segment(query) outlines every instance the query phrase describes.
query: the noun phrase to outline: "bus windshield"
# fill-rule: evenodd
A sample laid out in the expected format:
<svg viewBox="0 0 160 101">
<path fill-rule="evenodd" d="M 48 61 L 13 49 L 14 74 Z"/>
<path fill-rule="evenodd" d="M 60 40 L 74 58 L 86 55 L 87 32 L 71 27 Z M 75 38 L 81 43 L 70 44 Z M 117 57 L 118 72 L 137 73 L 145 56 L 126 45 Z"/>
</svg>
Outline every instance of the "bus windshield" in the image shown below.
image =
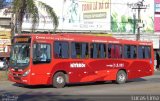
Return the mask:
<svg viewBox="0 0 160 101">
<path fill-rule="evenodd" d="M 20 44 L 17 44 L 13 45 L 11 53 L 10 62 L 10 66 L 12 67 L 16 66 L 17 67 L 25 67 L 29 65 L 30 59 L 29 60 L 30 52 L 30 44 L 18 43 Z"/>
</svg>

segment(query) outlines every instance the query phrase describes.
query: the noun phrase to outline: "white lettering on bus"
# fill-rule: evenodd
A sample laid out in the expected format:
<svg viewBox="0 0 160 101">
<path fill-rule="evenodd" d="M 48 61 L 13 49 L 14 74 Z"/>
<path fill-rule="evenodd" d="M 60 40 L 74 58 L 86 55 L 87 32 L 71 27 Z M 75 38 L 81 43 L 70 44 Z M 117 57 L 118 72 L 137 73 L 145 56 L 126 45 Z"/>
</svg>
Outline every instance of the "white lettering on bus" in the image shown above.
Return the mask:
<svg viewBox="0 0 160 101">
<path fill-rule="evenodd" d="M 69 38 L 58 38 L 50 37 L 40 36 L 36 36 L 36 39 L 40 39 L 51 40 L 60 40 L 73 41 L 75 39 Z"/>
<path fill-rule="evenodd" d="M 108 41 L 102 40 L 92 40 L 92 42 L 106 42 Z"/>
<path fill-rule="evenodd" d="M 45 39 L 45 37 L 40 36 L 36 36 L 36 39 Z"/>
<path fill-rule="evenodd" d="M 108 64 L 105 66 L 109 67 L 118 68 L 123 68 L 124 67 L 124 63 L 115 63 L 111 64 Z"/>
<path fill-rule="evenodd" d="M 86 66 L 86 64 L 82 63 L 71 63 L 70 66 L 70 68 L 85 68 Z"/>
</svg>

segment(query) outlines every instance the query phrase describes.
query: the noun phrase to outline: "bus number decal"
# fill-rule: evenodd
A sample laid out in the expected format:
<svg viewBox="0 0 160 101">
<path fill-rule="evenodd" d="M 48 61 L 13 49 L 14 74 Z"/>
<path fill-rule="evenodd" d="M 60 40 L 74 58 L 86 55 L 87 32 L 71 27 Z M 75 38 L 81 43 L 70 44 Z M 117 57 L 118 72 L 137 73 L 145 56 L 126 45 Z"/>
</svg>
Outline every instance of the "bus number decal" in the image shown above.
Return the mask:
<svg viewBox="0 0 160 101">
<path fill-rule="evenodd" d="M 118 68 L 123 68 L 124 67 L 124 63 L 115 63 L 111 64 L 108 64 L 105 66 L 109 67 Z"/>
</svg>

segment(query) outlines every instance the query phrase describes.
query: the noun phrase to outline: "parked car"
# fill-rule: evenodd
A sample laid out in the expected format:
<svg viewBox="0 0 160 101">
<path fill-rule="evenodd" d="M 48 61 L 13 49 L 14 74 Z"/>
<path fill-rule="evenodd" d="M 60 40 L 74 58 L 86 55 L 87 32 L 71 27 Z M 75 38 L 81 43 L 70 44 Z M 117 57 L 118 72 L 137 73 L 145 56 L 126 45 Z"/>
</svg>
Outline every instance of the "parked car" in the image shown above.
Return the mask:
<svg viewBox="0 0 160 101">
<path fill-rule="evenodd" d="M 0 61 L 0 70 L 6 70 L 8 68 L 8 64 L 7 66 L 6 61 Z"/>
</svg>

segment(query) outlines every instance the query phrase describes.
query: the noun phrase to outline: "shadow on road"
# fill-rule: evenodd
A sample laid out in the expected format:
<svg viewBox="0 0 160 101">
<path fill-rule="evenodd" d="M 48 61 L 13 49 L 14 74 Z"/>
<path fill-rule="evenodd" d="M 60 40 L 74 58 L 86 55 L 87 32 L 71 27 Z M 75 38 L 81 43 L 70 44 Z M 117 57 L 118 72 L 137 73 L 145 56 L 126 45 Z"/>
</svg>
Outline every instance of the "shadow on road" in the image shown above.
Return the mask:
<svg viewBox="0 0 160 101">
<path fill-rule="evenodd" d="M 50 85 L 35 85 L 29 86 L 31 85 L 27 85 L 15 83 L 11 85 L 24 88 L 34 89 L 45 88 L 43 89 L 48 88 L 52 88 L 52 86 Z"/>
<path fill-rule="evenodd" d="M 0 91 L 0 101 L 122 101 L 120 100 L 127 101 L 131 101 L 131 96 L 127 95 L 121 96 L 123 95 L 63 95 L 60 93 L 54 92 L 56 93 L 51 92 L 53 93 L 48 92 L 50 93 L 33 92 L 32 91 L 26 92 L 25 93 L 25 94 L 18 92 L 20 91 L 15 91 L 13 92 L 2 90 L 4 91 Z"/>
<path fill-rule="evenodd" d="M 117 92 L 119 85 L 115 84 L 110 81 L 104 82 L 100 81 L 102 82 L 93 82 L 85 83 L 69 84 L 67 85 L 66 89 L 58 89 L 48 90 L 53 88 L 51 87 L 53 86 L 46 86 L 42 85 L 34 86 L 29 86 L 21 84 L 16 84 L 18 83 L 11 84 L 17 88 L 13 91 L 14 90 L 0 90 L 0 101 L 2 100 L 5 101 L 122 101 L 129 101 L 133 100 L 131 99 L 132 97 L 128 95 L 124 96 L 120 96 L 104 95 L 76 95 L 76 93 L 78 91 L 82 90 L 82 92 L 89 90 L 90 90 L 93 88 L 100 89 L 98 88 L 102 85 L 103 87 L 105 88 L 103 89 L 112 90 L 107 88 L 114 88 L 115 86 L 116 90 L 115 89 L 114 93 Z M 134 79 L 127 81 L 127 83 L 121 86 L 120 87 L 123 93 L 125 90 L 125 88 L 123 92 L 123 88 L 128 87 L 130 87 L 127 85 L 135 85 L 140 83 L 138 82 L 143 82 L 139 84 L 142 84 L 147 82 L 151 82 L 151 83 L 155 81 L 160 82 L 160 79 L 157 77 L 153 78 L 146 78 L 148 79 L 140 78 Z M 64 94 L 68 94 L 68 92 L 73 92 L 74 95 L 62 95 Z M 21 89 L 17 90 L 18 87 L 27 88 L 25 89 Z M 90 89 L 86 89 L 89 87 L 91 87 Z M 23 91 L 20 90 L 27 90 L 23 92 Z M 18 100 L 13 100 L 14 98 Z M 95 91 L 97 94 L 99 93 Z M 112 93 L 110 92 L 108 93 L 110 94 Z M 103 86 L 103 85 L 107 85 L 105 86 Z M 82 87 L 84 89 L 81 89 Z M 103 93 L 106 94 L 108 94 L 107 93 Z M 94 86 L 97 85 L 99 86 Z M 45 89 L 48 88 L 50 89 Z M 39 89 L 41 90 L 36 90 Z M 131 93 L 126 93 L 129 94 Z M 73 86 L 73 90 L 72 88 Z M 132 89 L 134 89 L 133 87 Z M 46 92 L 43 92 L 44 91 Z"/>
<path fill-rule="evenodd" d="M 136 79 L 132 79 L 127 81 L 127 83 L 136 82 L 143 82 L 148 80 L 142 78 L 138 78 Z"/>
<path fill-rule="evenodd" d="M 99 85 L 112 84 L 112 82 L 106 82 L 108 81 L 104 82 L 93 82 L 81 83 L 67 84 L 66 87 L 75 87 L 78 86 L 76 87 L 81 86 L 90 86 Z M 38 85 L 34 86 L 36 85 L 32 86 L 21 84 L 15 83 L 11 85 L 13 85 L 13 86 L 25 88 L 34 89 L 36 89 L 43 88 L 41 89 L 45 88 L 43 89 L 48 88 L 53 88 L 53 86 L 51 85 Z M 114 84 L 114 83 L 113 82 L 113 84 Z"/>
<path fill-rule="evenodd" d="M 107 82 L 103 81 L 98 81 L 96 82 L 91 82 L 83 83 L 79 83 L 67 84 L 66 87 L 73 87 L 88 86 L 100 85 L 113 84 L 113 85 L 117 83 L 113 83 L 112 81 L 105 81 Z M 45 88 L 43 89 L 48 88 L 53 88 L 53 86 L 51 85 L 40 85 L 32 86 L 21 84 L 15 83 L 11 85 L 24 88 L 35 89 L 43 88 L 41 89 Z M 137 82 L 143 82 L 148 80 L 142 78 L 138 78 L 136 79 L 128 80 L 126 83 L 126 84 L 134 82 L 136 83 Z"/>
<path fill-rule="evenodd" d="M 80 96 L 66 95 L 62 95 L 56 92 L 55 94 L 53 93 L 39 93 L 41 92 L 37 93 L 31 92 L 26 92 L 25 94 L 21 94 L 18 92 L 17 92 L 1 91 L 0 94 L 0 101 L 92 101 L 90 100 L 86 100 L 88 99 L 87 97 L 89 96 Z M 94 101 L 96 101 L 95 99 Z"/>
</svg>

